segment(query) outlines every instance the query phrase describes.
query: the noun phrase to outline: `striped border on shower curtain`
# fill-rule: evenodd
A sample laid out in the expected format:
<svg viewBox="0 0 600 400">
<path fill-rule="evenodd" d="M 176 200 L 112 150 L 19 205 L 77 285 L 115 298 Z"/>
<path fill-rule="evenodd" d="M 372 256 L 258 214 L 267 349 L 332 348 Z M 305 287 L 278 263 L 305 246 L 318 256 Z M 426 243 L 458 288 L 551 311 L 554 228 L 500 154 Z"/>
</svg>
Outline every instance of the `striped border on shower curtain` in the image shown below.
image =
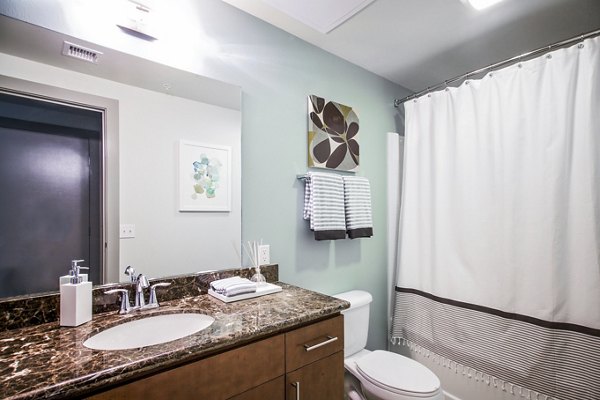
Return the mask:
<svg viewBox="0 0 600 400">
<path fill-rule="evenodd" d="M 421 348 L 433 353 L 440 364 L 478 378 L 500 389 L 508 390 L 525 399 L 545 400 L 551 398 L 562 400 L 600 400 L 600 330 L 573 324 L 546 321 L 522 315 L 439 297 L 419 290 L 396 287 L 395 300 L 395 316 L 391 334 L 393 343 L 403 343 L 414 349 Z"/>
</svg>

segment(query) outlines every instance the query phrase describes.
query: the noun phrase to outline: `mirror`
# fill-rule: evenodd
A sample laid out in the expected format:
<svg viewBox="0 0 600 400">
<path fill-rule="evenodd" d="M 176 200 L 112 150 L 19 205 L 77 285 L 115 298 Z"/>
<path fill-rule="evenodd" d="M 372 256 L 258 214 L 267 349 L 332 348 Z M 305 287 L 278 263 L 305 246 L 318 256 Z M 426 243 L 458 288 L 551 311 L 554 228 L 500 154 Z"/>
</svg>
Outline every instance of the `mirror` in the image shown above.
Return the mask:
<svg viewBox="0 0 600 400">
<path fill-rule="evenodd" d="M 103 223 L 103 243 L 104 283 L 127 281 L 123 273 L 127 265 L 133 265 L 138 272 L 152 278 L 241 266 L 241 88 L 119 52 L 4 16 L 0 16 L 0 60 L 2 79 L 0 86 L 9 90 L 34 94 L 52 99 L 59 99 L 100 110 L 104 113 L 102 193 Z M 197 147 L 224 147 L 229 149 L 230 167 L 219 179 L 229 183 L 230 211 L 181 211 L 179 190 L 180 176 L 180 162 L 188 157 L 180 154 L 181 142 L 192 143 Z M 65 41 L 99 52 L 98 64 L 63 56 L 61 52 Z M 69 270 L 69 260 L 81 257 L 65 254 L 64 275 Z M 23 266 L 30 277 L 36 276 L 35 266 Z M 198 190 L 188 194 L 198 196 Z"/>
</svg>

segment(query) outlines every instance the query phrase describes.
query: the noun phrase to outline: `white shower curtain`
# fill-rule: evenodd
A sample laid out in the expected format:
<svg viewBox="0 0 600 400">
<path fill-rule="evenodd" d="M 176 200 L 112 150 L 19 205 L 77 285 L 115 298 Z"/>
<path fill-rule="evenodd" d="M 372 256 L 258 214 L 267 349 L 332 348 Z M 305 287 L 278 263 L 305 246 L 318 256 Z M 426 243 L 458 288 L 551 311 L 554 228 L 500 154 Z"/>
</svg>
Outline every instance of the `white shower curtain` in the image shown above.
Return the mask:
<svg viewBox="0 0 600 400">
<path fill-rule="evenodd" d="M 454 365 L 489 378 L 488 382 L 515 385 L 524 396 L 547 396 L 559 399 L 600 399 L 600 41 L 598 37 L 486 75 L 482 78 L 405 103 L 406 131 L 395 311 L 391 337 L 435 353 L 445 365 Z"/>
</svg>

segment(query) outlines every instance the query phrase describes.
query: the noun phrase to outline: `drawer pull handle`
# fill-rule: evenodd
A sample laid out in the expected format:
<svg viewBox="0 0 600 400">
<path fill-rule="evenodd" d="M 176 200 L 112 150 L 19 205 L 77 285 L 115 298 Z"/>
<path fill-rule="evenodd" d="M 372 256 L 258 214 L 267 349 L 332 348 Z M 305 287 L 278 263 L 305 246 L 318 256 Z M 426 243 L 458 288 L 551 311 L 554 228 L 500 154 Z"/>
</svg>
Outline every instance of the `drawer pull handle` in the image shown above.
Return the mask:
<svg viewBox="0 0 600 400">
<path fill-rule="evenodd" d="M 327 338 L 328 339 L 320 343 L 310 346 L 306 344 L 304 344 L 305 349 L 307 352 L 310 351 L 314 350 L 320 347 L 336 341 L 338 340 L 338 337 L 326 336 Z"/>
<path fill-rule="evenodd" d="M 291 383 L 291 384 L 296 390 L 296 400 L 300 400 L 300 382 L 293 382 L 295 383 Z"/>
</svg>

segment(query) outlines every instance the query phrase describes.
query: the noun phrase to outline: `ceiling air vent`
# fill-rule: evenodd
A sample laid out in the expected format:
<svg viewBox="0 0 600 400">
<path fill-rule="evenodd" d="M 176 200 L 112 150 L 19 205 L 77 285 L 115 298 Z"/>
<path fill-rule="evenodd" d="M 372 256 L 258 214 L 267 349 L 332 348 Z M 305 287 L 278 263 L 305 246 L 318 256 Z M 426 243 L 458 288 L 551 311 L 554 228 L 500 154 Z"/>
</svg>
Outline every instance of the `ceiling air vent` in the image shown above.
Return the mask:
<svg viewBox="0 0 600 400">
<path fill-rule="evenodd" d="M 65 41 L 64 40 L 62 54 L 66 56 L 72 57 L 81 60 L 97 64 L 100 56 L 104 53 L 78 45 Z"/>
</svg>

